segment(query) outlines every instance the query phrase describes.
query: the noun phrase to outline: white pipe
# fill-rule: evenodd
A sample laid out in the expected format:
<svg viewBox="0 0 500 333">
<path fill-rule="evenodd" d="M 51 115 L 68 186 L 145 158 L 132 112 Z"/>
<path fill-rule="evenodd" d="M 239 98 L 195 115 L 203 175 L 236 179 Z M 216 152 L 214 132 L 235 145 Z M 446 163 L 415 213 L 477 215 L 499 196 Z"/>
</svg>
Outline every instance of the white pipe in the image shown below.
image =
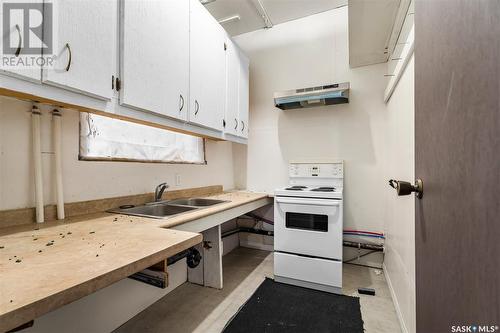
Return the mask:
<svg viewBox="0 0 500 333">
<path fill-rule="evenodd" d="M 44 223 L 44 213 L 43 190 L 43 176 L 42 169 L 41 146 L 40 119 L 41 115 L 39 110 L 36 106 L 33 106 L 32 111 L 32 125 L 33 147 L 33 163 L 34 167 L 35 189 L 36 215 L 36 223 Z"/>
<path fill-rule="evenodd" d="M 61 131 L 62 113 L 57 110 L 52 111 L 53 119 L 53 142 L 54 146 L 55 168 L 56 193 L 57 201 L 57 219 L 62 221 L 65 217 L 64 204 L 63 185 L 62 164 L 62 144 Z"/>
</svg>

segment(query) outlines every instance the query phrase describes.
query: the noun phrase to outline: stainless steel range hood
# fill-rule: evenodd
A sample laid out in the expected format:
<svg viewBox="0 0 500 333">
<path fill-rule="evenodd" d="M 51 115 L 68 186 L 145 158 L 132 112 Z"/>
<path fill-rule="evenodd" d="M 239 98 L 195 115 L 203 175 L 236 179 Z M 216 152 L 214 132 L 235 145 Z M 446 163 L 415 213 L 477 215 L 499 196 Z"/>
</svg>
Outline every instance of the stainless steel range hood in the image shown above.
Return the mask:
<svg viewBox="0 0 500 333">
<path fill-rule="evenodd" d="M 322 86 L 307 88 L 293 90 L 275 93 L 274 98 L 275 106 L 283 110 L 303 108 L 318 106 L 341 104 L 349 102 L 349 82 L 334 84 Z"/>
</svg>

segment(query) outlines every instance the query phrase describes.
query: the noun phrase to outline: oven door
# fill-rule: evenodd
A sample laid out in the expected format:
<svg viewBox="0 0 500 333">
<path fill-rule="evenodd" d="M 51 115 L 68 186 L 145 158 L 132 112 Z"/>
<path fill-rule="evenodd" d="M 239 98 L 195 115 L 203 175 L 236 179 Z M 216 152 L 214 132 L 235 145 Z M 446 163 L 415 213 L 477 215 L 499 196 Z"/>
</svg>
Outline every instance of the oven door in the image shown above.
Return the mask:
<svg viewBox="0 0 500 333">
<path fill-rule="evenodd" d="M 339 260 L 342 260 L 342 240 L 343 222 L 342 211 L 342 200 L 313 198 L 285 197 L 275 197 L 275 206 L 274 245 L 275 251 Z"/>
</svg>

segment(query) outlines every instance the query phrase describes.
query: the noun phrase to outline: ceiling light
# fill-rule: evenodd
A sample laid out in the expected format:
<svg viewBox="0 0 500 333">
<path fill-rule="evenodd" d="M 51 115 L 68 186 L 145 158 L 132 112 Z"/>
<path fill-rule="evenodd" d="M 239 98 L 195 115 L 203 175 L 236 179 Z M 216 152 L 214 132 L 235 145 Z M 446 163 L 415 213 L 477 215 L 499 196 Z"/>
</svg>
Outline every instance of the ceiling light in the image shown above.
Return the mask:
<svg viewBox="0 0 500 333">
<path fill-rule="evenodd" d="M 232 22 L 240 21 L 240 15 L 233 15 L 219 20 L 218 23 L 220 24 L 224 24 Z"/>
<path fill-rule="evenodd" d="M 271 28 L 273 27 L 273 23 L 272 23 L 270 18 L 261 0 L 252 0 L 253 3 L 259 14 L 264 22 L 266 28 Z"/>
<path fill-rule="evenodd" d="M 215 0 L 200 0 L 200 2 L 202 5 L 206 5 L 210 3 L 217 1 Z"/>
</svg>

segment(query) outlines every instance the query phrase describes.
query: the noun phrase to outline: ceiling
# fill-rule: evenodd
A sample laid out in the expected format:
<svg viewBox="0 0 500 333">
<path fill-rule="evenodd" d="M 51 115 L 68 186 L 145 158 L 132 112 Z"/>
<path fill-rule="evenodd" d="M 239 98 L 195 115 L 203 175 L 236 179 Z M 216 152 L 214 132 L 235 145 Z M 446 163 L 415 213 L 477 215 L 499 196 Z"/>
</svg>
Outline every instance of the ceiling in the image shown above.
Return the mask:
<svg viewBox="0 0 500 333">
<path fill-rule="evenodd" d="M 355 67 L 386 62 L 391 52 L 391 45 L 395 42 L 393 35 L 397 38 L 402 20 L 398 26 L 395 26 L 398 17 L 404 18 L 409 5 L 410 0 L 349 0 L 349 57 L 351 67 Z"/>
<path fill-rule="evenodd" d="M 218 21 L 238 15 L 240 19 L 230 21 L 222 24 L 228 33 L 233 36 L 260 29 L 265 28 L 266 23 L 261 14 L 266 13 L 270 21 L 266 25 L 270 26 L 293 20 L 347 5 L 348 0 L 214 0 L 203 0 L 206 2 L 205 6 Z"/>
</svg>

